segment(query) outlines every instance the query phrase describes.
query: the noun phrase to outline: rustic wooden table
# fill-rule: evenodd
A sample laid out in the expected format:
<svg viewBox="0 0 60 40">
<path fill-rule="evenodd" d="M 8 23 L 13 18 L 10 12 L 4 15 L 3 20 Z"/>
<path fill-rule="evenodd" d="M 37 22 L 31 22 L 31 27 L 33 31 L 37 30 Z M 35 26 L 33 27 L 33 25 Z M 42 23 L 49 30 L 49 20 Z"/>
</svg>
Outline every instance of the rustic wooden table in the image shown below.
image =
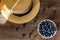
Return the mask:
<svg viewBox="0 0 60 40">
<path fill-rule="evenodd" d="M 4 20 L 7 22 L 4 24 L 0 24 L 0 36 L 0 40 L 60 40 L 60 0 L 40 0 L 41 2 L 41 7 L 39 12 L 37 16 L 31 21 L 27 23 L 23 24 L 15 24 L 10 22 L 5 20 L 4 18 L 0 13 L 0 23 L 3 22 L 4 22 Z M 56 23 L 57 27 L 57 33 L 53 38 L 49 39 L 45 39 L 40 36 L 37 31 L 37 27 L 40 21 L 45 19 L 49 19 L 52 20 Z M 3 21 L 1 21 L 2 19 Z"/>
</svg>

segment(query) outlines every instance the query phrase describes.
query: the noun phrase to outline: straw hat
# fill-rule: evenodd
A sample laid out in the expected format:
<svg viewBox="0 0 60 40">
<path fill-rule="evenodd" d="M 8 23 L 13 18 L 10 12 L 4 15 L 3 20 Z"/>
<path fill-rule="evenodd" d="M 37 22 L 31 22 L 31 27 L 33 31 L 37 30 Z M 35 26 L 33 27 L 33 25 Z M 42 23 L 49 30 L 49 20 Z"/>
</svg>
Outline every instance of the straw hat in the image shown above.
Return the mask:
<svg viewBox="0 0 60 40">
<path fill-rule="evenodd" d="M 3 1 L 4 1 L 4 5 L 2 6 L 1 11 L 2 15 L 9 21 L 14 23 L 21 24 L 25 23 L 30 21 L 37 15 L 40 8 L 40 0 L 13 0 L 15 1 L 12 0 L 2 0 L 1 3 L 3 3 Z"/>
</svg>

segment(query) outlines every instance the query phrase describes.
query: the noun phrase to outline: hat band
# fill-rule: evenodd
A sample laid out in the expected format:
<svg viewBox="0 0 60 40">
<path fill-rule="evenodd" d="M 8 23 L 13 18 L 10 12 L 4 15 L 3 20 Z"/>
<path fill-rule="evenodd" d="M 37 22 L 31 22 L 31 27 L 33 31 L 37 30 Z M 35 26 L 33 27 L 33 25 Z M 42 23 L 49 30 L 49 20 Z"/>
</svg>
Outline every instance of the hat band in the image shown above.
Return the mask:
<svg viewBox="0 0 60 40">
<path fill-rule="evenodd" d="M 33 2 L 31 6 L 31 7 L 26 13 L 22 14 L 16 14 L 14 13 L 12 14 L 19 17 L 24 16 L 28 14 L 30 14 L 28 13 L 32 10 L 33 6 Z"/>
</svg>

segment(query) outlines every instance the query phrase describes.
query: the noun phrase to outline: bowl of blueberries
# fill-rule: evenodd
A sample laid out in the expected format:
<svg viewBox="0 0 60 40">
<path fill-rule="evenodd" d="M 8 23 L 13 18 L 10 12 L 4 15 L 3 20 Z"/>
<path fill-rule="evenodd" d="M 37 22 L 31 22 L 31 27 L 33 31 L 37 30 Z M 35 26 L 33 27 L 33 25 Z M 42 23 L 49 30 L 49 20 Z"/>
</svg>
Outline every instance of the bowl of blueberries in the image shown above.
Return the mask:
<svg viewBox="0 0 60 40">
<path fill-rule="evenodd" d="M 40 35 L 44 38 L 49 39 L 56 35 L 57 29 L 56 25 L 52 20 L 46 19 L 44 20 L 42 20 L 38 25 L 38 31 L 39 35 Z"/>
</svg>

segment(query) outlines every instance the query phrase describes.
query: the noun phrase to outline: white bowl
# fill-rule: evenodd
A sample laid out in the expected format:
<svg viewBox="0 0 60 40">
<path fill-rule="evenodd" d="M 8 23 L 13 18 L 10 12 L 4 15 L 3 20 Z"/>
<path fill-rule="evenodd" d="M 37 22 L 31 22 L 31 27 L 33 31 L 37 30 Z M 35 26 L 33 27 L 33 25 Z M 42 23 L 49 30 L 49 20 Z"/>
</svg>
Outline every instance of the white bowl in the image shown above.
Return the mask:
<svg viewBox="0 0 60 40">
<path fill-rule="evenodd" d="M 41 35 L 41 38 L 42 37 L 48 39 L 49 39 L 56 35 L 57 29 L 56 24 L 52 21 L 48 19 L 46 19 L 44 20 L 42 20 L 38 25 L 38 31 L 39 35 Z M 40 24 L 44 21 L 46 21 L 46 20 L 52 22 L 54 25 L 54 26 L 56 29 L 55 33 L 49 37 L 46 37 L 42 35 L 41 34 L 41 33 L 39 31 Z"/>
</svg>

